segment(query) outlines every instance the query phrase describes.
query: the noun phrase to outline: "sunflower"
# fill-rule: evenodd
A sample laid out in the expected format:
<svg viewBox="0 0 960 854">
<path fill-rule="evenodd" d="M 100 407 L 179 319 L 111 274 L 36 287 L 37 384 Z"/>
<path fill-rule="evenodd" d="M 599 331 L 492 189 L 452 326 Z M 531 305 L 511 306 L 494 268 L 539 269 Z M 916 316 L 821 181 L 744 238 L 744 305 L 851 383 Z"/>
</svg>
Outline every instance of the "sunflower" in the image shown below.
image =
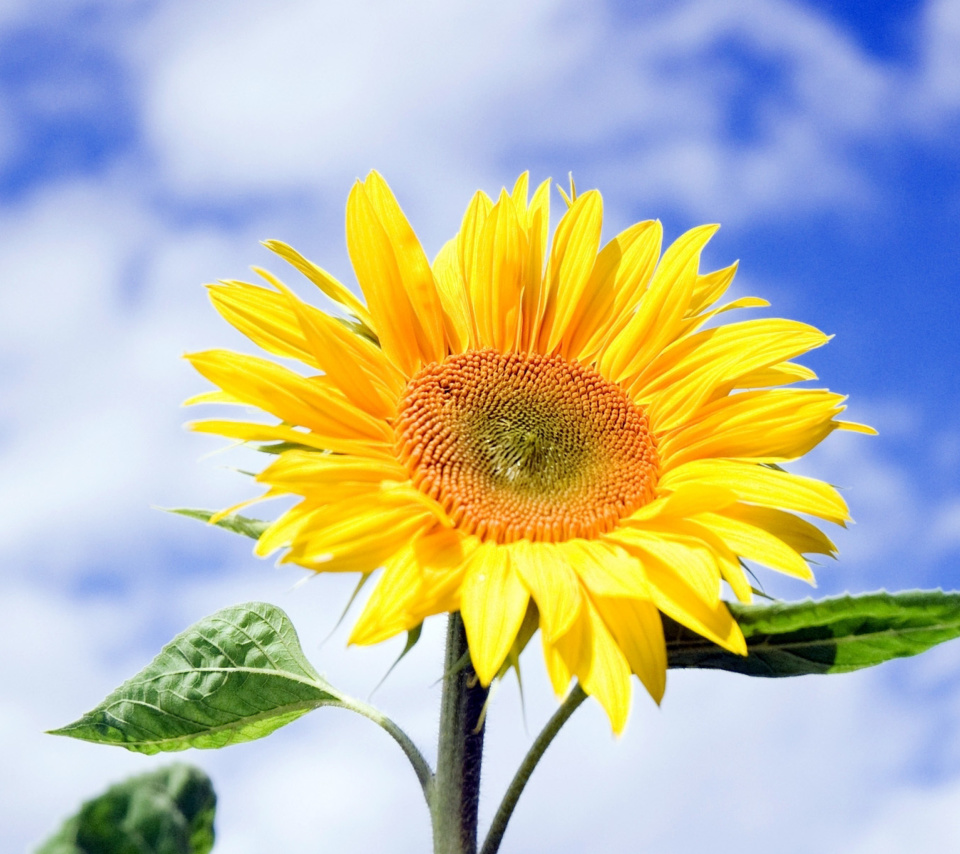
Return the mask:
<svg viewBox="0 0 960 854">
<path fill-rule="evenodd" d="M 784 319 L 755 319 L 720 325 L 714 320 L 727 310 L 768 305 L 750 296 L 716 307 L 734 277 L 736 265 L 701 274 L 698 256 L 718 226 L 706 225 L 685 233 L 662 253 L 659 221 L 639 221 L 601 247 L 602 196 L 596 191 L 563 193 L 567 208 L 549 240 L 549 181 L 529 196 L 527 173 L 495 201 L 482 192 L 474 194 L 458 231 L 431 263 L 385 180 L 373 171 L 351 189 L 346 210 L 346 245 L 364 300 L 288 246 L 272 240 L 264 244 L 298 269 L 340 308 L 334 315 L 305 303 L 269 272 L 254 268 L 267 287 L 229 279 L 209 287 L 219 313 L 266 352 L 306 364 L 307 375 L 258 357 L 216 349 L 187 356 L 197 370 L 220 389 L 191 400 L 256 406 L 278 423 L 225 420 L 194 421 L 193 429 L 259 445 L 277 456 L 257 477 L 267 497 L 294 496 L 299 500 L 265 530 L 254 549 L 262 557 L 284 548 L 282 559 L 318 572 L 382 573 L 351 633 L 351 643 L 372 644 L 414 628 L 432 614 L 460 611 L 476 675 L 488 686 L 539 627 L 547 671 L 559 696 L 575 678 L 605 709 L 617 733 L 628 718 L 633 672 L 658 703 L 664 692 L 667 661 L 660 612 L 731 652 L 746 654 L 745 640 L 720 595 L 723 580 L 741 602 L 752 599 L 743 559 L 813 582 L 805 554 L 834 555 L 835 546 L 805 515 L 843 525 L 850 515 L 835 488 L 778 466 L 806 453 L 835 429 L 873 431 L 838 418 L 844 398 L 823 389 L 785 387 L 816 376 L 793 359 L 829 340 L 812 326 Z"/>
</svg>

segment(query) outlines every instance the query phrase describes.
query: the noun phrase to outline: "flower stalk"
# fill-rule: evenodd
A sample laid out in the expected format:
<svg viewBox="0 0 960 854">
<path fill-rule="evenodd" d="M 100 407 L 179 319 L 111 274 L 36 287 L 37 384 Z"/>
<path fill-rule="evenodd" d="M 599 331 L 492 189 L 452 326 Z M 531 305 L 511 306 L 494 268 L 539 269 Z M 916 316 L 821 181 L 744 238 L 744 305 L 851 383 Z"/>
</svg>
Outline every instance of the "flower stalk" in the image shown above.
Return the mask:
<svg viewBox="0 0 960 854">
<path fill-rule="evenodd" d="M 448 620 L 439 734 L 437 767 L 430 799 L 433 826 L 434 854 L 477 854 L 477 824 L 484 729 L 481 715 L 489 692 L 480 683 L 471 664 L 461 664 L 468 651 L 466 633 L 459 612 L 453 612 Z"/>
<path fill-rule="evenodd" d="M 488 832 L 480 854 L 497 854 L 508 823 L 525 786 L 544 753 L 567 720 L 587 697 L 580 684 L 576 683 L 560 707 L 553 715 L 539 734 L 520 765 L 503 798 Z"/>
</svg>

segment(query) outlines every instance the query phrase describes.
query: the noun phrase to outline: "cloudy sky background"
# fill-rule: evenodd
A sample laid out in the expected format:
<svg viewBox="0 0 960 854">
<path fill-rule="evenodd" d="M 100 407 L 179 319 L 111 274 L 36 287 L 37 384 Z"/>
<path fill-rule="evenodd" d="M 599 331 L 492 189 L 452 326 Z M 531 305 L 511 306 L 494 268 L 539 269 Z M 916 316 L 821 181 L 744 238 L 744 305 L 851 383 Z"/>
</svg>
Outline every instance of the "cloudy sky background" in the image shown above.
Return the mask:
<svg viewBox="0 0 960 854">
<path fill-rule="evenodd" d="M 224 507 L 251 494 L 237 454 L 212 454 L 222 443 L 183 432 L 180 401 L 206 387 L 179 356 L 214 345 L 250 349 L 209 307 L 201 283 L 246 275 L 251 263 L 288 275 L 257 241 L 282 238 L 352 283 L 343 237 L 343 207 L 352 180 L 377 167 L 391 183 L 431 255 L 453 231 L 474 188 L 494 192 L 523 170 L 603 191 L 608 237 L 638 218 L 660 217 L 668 239 L 705 220 L 724 223 L 704 257 L 713 268 L 741 258 L 737 290 L 771 299 L 773 312 L 812 323 L 837 337 L 808 360 L 830 387 L 851 395 L 851 417 L 877 425 L 880 437 L 834 436 L 797 469 L 843 485 L 858 525 L 836 535 L 842 558 L 819 570 L 820 593 L 960 585 L 960 373 L 957 369 L 960 268 L 960 1 L 853 3 L 744 0 L 668 3 L 466 0 L 352 3 L 2 0 L 0 14 L 0 548 L 6 647 L 0 667 L 0 832 L 4 850 L 29 850 L 85 798 L 119 778 L 166 762 L 40 734 L 75 718 L 139 668 L 177 631 L 222 606 L 252 599 L 272 601 L 291 613 L 311 660 L 339 687 L 366 697 L 398 651 L 398 645 L 346 650 L 343 630 L 321 647 L 349 593 L 346 579 L 301 580 L 301 571 L 255 560 L 245 540 L 158 512 L 151 505 Z M 503 843 L 506 852 L 831 852 L 898 854 L 960 847 L 960 647 L 948 645 L 920 658 L 849 676 L 768 682 L 721 674 L 673 673 L 660 710 L 638 693 L 627 733 L 618 741 L 593 703 L 578 712 L 533 777 Z M 429 823 L 414 776 L 385 734 L 343 713 L 318 711 L 259 743 L 177 756 L 206 768 L 220 792 L 218 854 L 429 850 Z M 526 659 L 526 729 L 515 684 L 505 682 L 491 708 L 481 821 L 485 825 L 524 749 L 555 706 L 536 653 Z M 442 620 L 374 698 L 433 756 Z M 764 575 L 768 590 L 789 599 L 808 595 L 807 587 Z M 286 279 L 307 297 L 320 296 L 291 272 Z"/>
</svg>

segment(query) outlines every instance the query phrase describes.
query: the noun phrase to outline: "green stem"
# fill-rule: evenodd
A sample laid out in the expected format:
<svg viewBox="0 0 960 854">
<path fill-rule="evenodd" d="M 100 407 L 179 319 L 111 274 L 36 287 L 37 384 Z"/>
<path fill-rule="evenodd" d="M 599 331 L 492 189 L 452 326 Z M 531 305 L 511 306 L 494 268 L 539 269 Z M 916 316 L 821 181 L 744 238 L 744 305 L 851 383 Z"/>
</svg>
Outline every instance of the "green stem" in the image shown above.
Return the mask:
<svg viewBox="0 0 960 854">
<path fill-rule="evenodd" d="M 573 689 L 539 734 L 523 760 L 508 788 L 494 818 L 482 848 L 479 854 L 497 854 L 500 845 L 508 823 L 524 788 L 539 761 L 554 738 L 562 727 L 587 696 L 578 683 Z"/>
<path fill-rule="evenodd" d="M 437 768 L 436 775 L 429 797 L 433 822 L 434 854 L 476 854 L 480 777 L 484 731 L 481 717 L 488 692 L 479 682 L 471 664 L 463 666 L 461 661 L 469 649 L 460 613 L 451 613 L 448 623 L 441 705 Z"/>
<path fill-rule="evenodd" d="M 378 725 L 394 739 L 403 751 L 412 765 L 429 806 L 431 802 L 430 792 L 433 785 L 434 775 L 427 761 L 407 734 L 393 721 L 374 707 L 355 699 L 345 697 L 338 705 L 369 719 Z"/>
</svg>

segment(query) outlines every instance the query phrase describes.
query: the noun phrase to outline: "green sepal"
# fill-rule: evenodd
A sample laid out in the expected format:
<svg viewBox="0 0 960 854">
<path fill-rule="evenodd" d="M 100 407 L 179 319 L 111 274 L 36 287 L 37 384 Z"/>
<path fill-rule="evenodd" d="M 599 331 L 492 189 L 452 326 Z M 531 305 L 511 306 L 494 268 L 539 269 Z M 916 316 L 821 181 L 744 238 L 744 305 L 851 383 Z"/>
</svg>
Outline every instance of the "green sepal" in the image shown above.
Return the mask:
<svg viewBox="0 0 960 854">
<path fill-rule="evenodd" d="M 229 607 L 204 618 L 174 638 L 145 669 L 116 689 L 102 703 L 75 722 L 51 733 L 104 744 L 116 744 L 146 754 L 194 748 L 218 748 L 263 737 L 307 712 L 325 705 L 343 706 L 347 699 L 319 676 L 303 654 L 294 627 L 284 612 L 267 603 L 252 603 Z"/>
<path fill-rule="evenodd" d="M 208 854 L 213 846 L 216 797 L 210 780 L 200 769 L 183 764 L 176 764 L 134 777 L 111 787 L 102 795 L 84 803 L 78 813 L 66 821 L 57 833 L 39 848 L 35 854 Z"/>
<path fill-rule="evenodd" d="M 251 518 L 234 513 L 220 519 L 213 524 L 226 530 L 249 537 L 256 540 L 273 522 Z M 161 508 L 171 513 L 184 516 L 208 523 L 217 511 L 187 508 Z"/>
<path fill-rule="evenodd" d="M 419 624 L 407 631 L 407 638 L 403 649 L 371 692 L 371 697 L 383 684 L 397 666 L 419 641 L 422 633 L 423 623 Z"/>
<path fill-rule="evenodd" d="M 377 334 L 366 325 L 358 319 L 354 319 L 337 317 L 338 321 L 349 329 L 355 334 L 366 339 L 378 347 L 380 347 L 380 342 Z"/>
<path fill-rule="evenodd" d="M 257 451 L 273 455 L 278 455 L 291 450 L 307 451 L 317 453 L 317 447 L 292 442 L 280 441 L 277 442 L 252 445 Z"/>
<path fill-rule="evenodd" d="M 325 644 L 333 635 L 342 624 L 346 618 L 353 604 L 368 581 L 372 574 L 368 572 L 362 574 L 342 611 L 336 623 L 321 643 L 321 645 Z"/>
<path fill-rule="evenodd" d="M 940 643 L 960 637 L 960 593 L 936 591 L 906 591 L 894 594 L 886 592 L 766 605 L 728 604 L 747 641 L 748 655 L 743 657 L 726 651 L 668 618 L 663 618 L 670 668 L 720 669 L 758 677 L 779 677 L 848 672 L 923 652 Z"/>
</svg>

